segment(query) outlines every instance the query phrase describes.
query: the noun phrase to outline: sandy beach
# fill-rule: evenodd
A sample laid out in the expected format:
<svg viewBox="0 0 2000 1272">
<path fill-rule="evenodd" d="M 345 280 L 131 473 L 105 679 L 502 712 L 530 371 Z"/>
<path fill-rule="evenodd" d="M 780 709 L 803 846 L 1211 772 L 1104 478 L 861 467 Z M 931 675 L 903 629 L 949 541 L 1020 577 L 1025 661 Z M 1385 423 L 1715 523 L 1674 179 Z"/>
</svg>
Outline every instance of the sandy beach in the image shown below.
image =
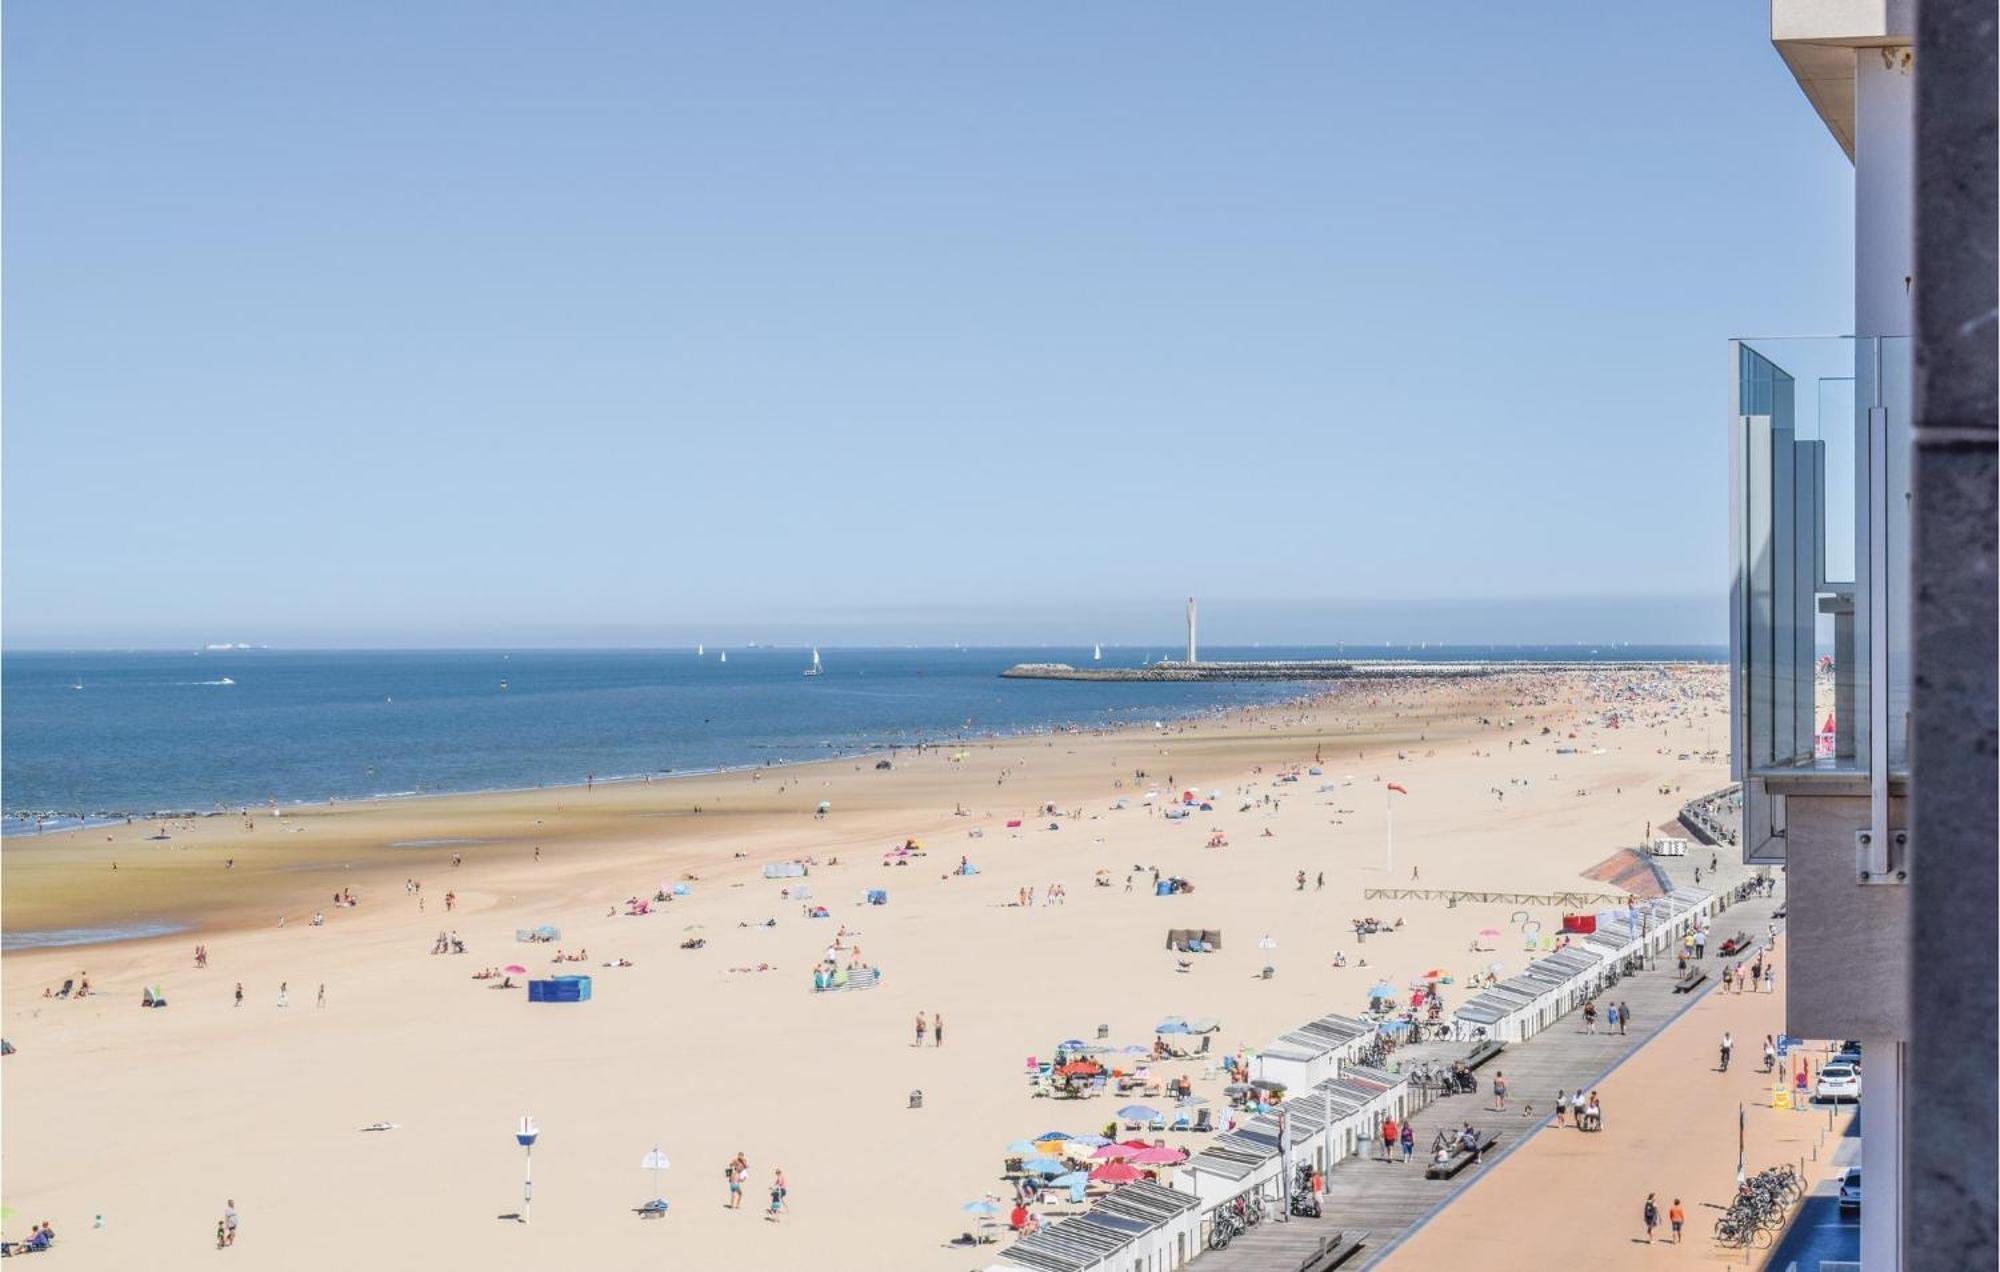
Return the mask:
<svg viewBox="0 0 2000 1272">
<path fill-rule="evenodd" d="M 1162 1015 L 1219 1016 L 1218 1048 L 1254 1047 L 1312 1015 L 1359 1009 L 1374 978 L 1524 965 L 1524 950 L 1468 954 L 1469 935 L 1521 907 L 1364 899 L 1371 886 L 1608 892 L 1579 872 L 1670 824 L 1683 800 L 1726 783 L 1726 688 L 1720 667 L 1571 672 L 1341 687 L 1302 703 L 1153 728 L 1027 736 L 930 751 L 698 778 L 270 811 L 8 841 L 3 915 L 9 933 L 156 923 L 187 929 L 162 939 L 10 952 L 4 957 L 5 1027 L 7 1236 L 51 1219 L 66 1267 L 177 1267 L 215 1259 L 215 1224 L 232 1198 L 242 1221 L 230 1258 L 266 1267 L 337 1268 L 364 1256 L 385 1266 L 627 1266 L 665 1256 L 701 1266 L 962 1269 L 986 1266 L 1000 1247 L 951 1248 L 949 1238 L 980 1226 L 961 1204 L 1003 1190 L 1004 1145 L 1045 1130 L 1096 1130 L 1121 1102 L 1032 1099 L 1023 1062 L 1104 1024 L 1113 1043 L 1149 1043 Z M 543 1005 L 473 974 L 518 962 L 532 974 L 589 972 L 592 1001 Z M 811 974 L 844 927 L 836 959 L 881 969 L 878 989 L 814 994 Z M 1169 927 L 1220 928 L 1225 947 L 1181 972 L 1163 940 Z M 518 1224 L 523 1160 L 512 1131 L 522 1113 L 539 1120 L 532 1224 Z M 657 1145 L 670 1159 L 665 1220 L 636 1217 L 653 1185 L 640 1160 Z M 727 1210 L 723 1165 L 740 1151 L 750 1163 L 743 1211 Z M 1366 914 L 1405 925 L 1357 947 L 1347 921 Z M 1185 819 L 1160 814 L 1181 789 L 1218 797 Z M 912 1046 L 916 1013 L 945 1018 L 946 1042 Z M 1153 868 L 1194 882 L 1188 895 L 1151 896 Z M 1388 782 L 1408 788 L 1394 806 L 1394 867 L 1384 864 Z M 58 1002 L 43 992 L 88 972 L 92 997 Z M 779 1219 L 762 1215 L 777 1169 L 790 1187 Z M 630 916 L 627 904 L 680 884 L 688 893 Z M 806 859 L 807 878 L 764 879 L 763 866 Z M 517 944 L 517 928 L 559 926 L 558 942 Z M 1199 1090 L 1222 1108 L 1218 1079 L 1180 1065 Z M 441 931 L 464 943 L 465 954 L 429 954 Z M 913 839 L 925 852 L 890 865 L 884 853 Z M 806 918 L 801 884 L 829 916 Z M 138 1006 L 153 985 L 171 1006 Z"/>
</svg>

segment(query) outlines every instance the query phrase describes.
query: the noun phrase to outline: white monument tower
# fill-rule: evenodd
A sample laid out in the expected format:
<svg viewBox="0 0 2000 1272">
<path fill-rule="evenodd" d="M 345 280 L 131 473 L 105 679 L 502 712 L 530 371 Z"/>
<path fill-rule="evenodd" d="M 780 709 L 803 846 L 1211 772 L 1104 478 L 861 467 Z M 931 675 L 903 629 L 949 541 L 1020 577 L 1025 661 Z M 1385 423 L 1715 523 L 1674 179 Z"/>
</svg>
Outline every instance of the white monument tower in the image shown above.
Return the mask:
<svg viewBox="0 0 2000 1272">
<path fill-rule="evenodd" d="M 1191 665 L 1197 662 L 1196 601 L 1191 596 L 1187 602 L 1187 637 L 1186 662 Z"/>
</svg>

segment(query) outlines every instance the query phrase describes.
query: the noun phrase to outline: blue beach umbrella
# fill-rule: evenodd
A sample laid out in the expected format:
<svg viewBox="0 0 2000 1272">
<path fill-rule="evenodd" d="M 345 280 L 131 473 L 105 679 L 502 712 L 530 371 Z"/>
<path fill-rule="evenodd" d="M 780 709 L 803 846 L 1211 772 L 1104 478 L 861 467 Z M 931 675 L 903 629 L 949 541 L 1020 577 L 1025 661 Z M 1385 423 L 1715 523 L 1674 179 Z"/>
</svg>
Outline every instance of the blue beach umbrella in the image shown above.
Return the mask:
<svg viewBox="0 0 2000 1272">
<path fill-rule="evenodd" d="M 1051 1131 L 1035 1137 L 1037 1143 L 1049 1141 L 1067 1141 L 1073 1138 L 1069 1133 L 1058 1131 Z"/>
<path fill-rule="evenodd" d="M 961 1210 L 966 1213 L 990 1217 L 997 1215 L 1000 1211 L 1000 1206 L 995 1202 L 989 1199 L 982 1199 L 965 1203 L 961 1206 Z"/>
<path fill-rule="evenodd" d="M 1154 1032 L 1159 1033 L 1184 1033 L 1189 1032 L 1188 1024 L 1184 1017 L 1177 1016 L 1170 1016 L 1163 1019 L 1160 1024 L 1156 1025 Z"/>
<path fill-rule="evenodd" d="M 1087 1044 L 1079 1039 L 1069 1039 L 1058 1044 L 1057 1050 L 1067 1053 L 1081 1052 L 1086 1049 Z"/>
<path fill-rule="evenodd" d="M 1050 1187 L 1080 1187 L 1086 1185 L 1089 1180 L 1087 1172 L 1076 1171 L 1055 1178 L 1050 1181 Z"/>
<path fill-rule="evenodd" d="M 1039 1146 L 1033 1141 L 1018 1139 L 1007 1144 L 1005 1151 L 1010 1154 L 1027 1155 L 1035 1155 L 1039 1153 Z"/>
<path fill-rule="evenodd" d="M 1158 1111 L 1148 1106 L 1140 1104 L 1132 1104 L 1118 1110 L 1117 1116 L 1128 1121 L 1149 1121 L 1159 1116 Z"/>
<path fill-rule="evenodd" d="M 1370 988 L 1368 993 L 1371 998 L 1396 997 L 1399 991 L 1393 986 L 1384 981 L 1378 983 Z"/>
<path fill-rule="evenodd" d="M 1110 1138 L 1093 1134 L 1086 1134 L 1073 1137 L 1067 1142 L 1073 1146 L 1082 1146 L 1094 1148 L 1113 1142 Z"/>
<path fill-rule="evenodd" d="M 1051 1177 L 1068 1173 L 1071 1169 L 1064 1161 L 1051 1157 L 1040 1157 L 1024 1163 L 1024 1169 L 1030 1173 L 1045 1177 Z"/>
</svg>

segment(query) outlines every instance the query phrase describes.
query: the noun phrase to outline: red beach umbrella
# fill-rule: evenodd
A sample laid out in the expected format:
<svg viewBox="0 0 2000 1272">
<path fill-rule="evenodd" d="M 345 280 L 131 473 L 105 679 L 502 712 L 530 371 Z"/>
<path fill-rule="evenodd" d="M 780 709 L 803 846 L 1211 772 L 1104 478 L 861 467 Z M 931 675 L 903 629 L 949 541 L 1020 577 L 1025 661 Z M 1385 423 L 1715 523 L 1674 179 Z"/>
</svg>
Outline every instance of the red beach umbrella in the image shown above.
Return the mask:
<svg viewBox="0 0 2000 1272">
<path fill-rule="evenodd" d="M 1136 1165 L 1176 1165 L 1186 1160 L 1186 1153 L 1178 1149 L 1165 1146 L 1156 1146 L 1136 1152 L 1129 1160 Z"/>
<path fill-rule="evenodd" d="M 504 973 L 510 975 L 524 975 L 528 972 L 526 968 L 517 964 L 507 965 L 503 970 Z"/>
<path fill-rule="evenodd" d="M 1144 1177 L 1143 1173 L 1135 1167 L 1127 1163 L 1114 1161 L 1093 1169 L 1088 1177 L 1093 1181 L 1120 1184 L 1134 1182 Z"/>
<path fill-rule="evenodd" d="M 1120 1143 L 1111 1143 L 1099 1147 L 1092 1154 L 1093 1159 L 1105 1161 L 1112 1161 L 1132 1158 L 1137 1153 L 1141 1151 Z"/>
</svg>

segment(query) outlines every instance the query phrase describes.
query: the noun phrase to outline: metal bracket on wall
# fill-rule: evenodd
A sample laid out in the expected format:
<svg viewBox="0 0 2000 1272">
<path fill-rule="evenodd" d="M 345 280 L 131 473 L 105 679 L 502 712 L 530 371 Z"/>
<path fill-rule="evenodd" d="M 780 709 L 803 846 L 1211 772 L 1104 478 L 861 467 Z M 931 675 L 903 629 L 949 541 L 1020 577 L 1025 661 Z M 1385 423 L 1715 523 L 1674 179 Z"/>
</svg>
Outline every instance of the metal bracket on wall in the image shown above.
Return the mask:
<svg viewBox="0 0 2000 1272">
<path fill-rule="evenodd" d="M 1909 882 L 1909 834 L 1906 828 L 1893 828 L 1888 832 L 1886 844 L 1877 844 L 1872 829 L 1865 828 L 1855 831 L 1858 882 L 1865 885 L 1900 885 Z"/>
</svg>

